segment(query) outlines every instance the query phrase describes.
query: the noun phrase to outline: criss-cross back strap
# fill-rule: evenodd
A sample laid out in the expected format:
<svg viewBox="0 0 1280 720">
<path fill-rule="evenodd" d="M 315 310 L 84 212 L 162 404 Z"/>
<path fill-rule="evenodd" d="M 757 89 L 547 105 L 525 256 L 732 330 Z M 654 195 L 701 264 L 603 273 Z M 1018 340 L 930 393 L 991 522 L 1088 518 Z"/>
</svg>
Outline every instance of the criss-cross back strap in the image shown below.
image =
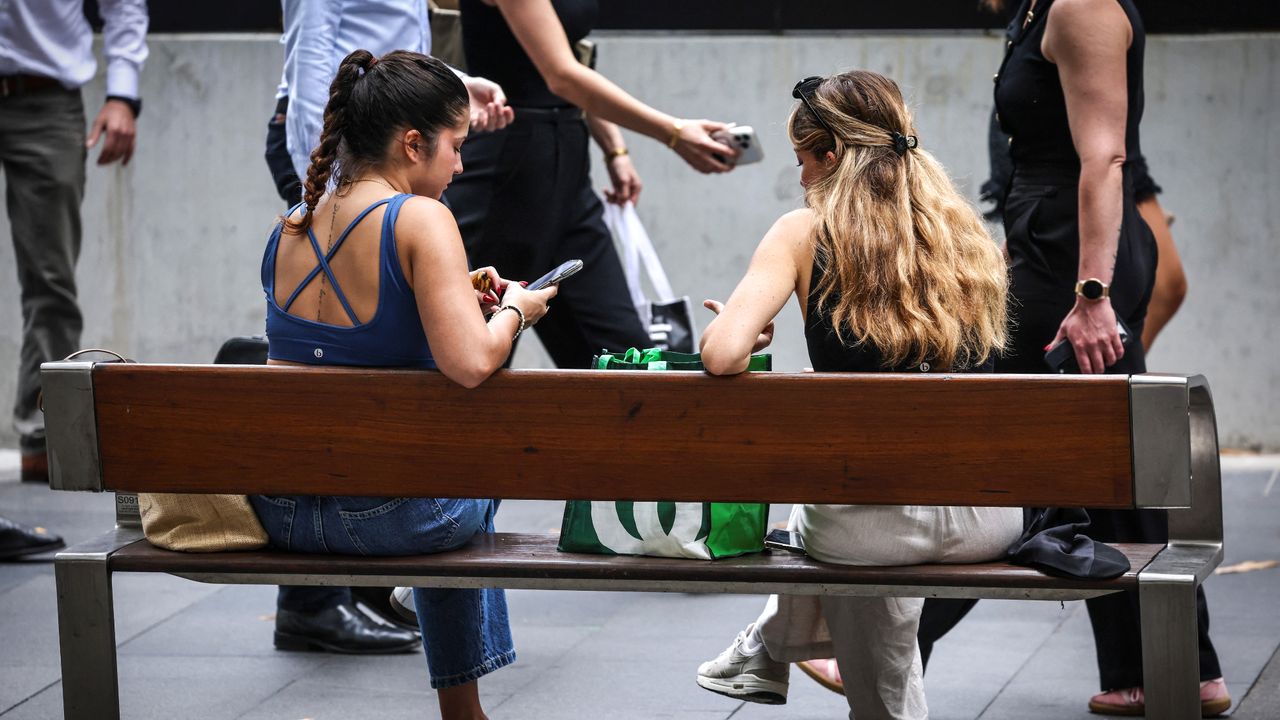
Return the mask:
<svg viewBox="0 0 1280 720">
<path fill-rule="evenodd" d="M 359 325 L 360 321 L 352 309 L 331 269 L 329 262 L 338 251 L 352 230 L 370 213 L 377 208 L 390 202 L 391 198 L 386 198 L 373 203 L 354 218 L 336 240 L 326 254 L 321 249 L 312 228 L 307 229 L 309 240 L 318 261 L 317 266 L 310 271 L 296 288 L 282 307 L 283 311 L 288 312 L 289 308 L 303 290 L 320 272 L 324 272 L 345 311 L 348 315 L 353 325 Z"/>
</svg>

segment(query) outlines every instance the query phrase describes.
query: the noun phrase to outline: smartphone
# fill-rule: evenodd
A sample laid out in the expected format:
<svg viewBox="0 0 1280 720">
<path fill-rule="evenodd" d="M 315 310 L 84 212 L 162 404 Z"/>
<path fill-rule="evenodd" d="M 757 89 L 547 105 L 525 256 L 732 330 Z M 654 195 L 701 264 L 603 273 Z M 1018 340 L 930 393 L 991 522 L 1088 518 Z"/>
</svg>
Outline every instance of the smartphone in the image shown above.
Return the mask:
<svg viewBox="0 0 1280 720">
<path fill-rule="evenodd" d="M 532 291 L 540 290 L 550 285 L 557 284 L 567 278 L 577 273 L 582 269 L 584 264 L 582 260 L 578 259 L 572 259 L 563 263 L 545 275 L 529 283 L 525 289 Z"/>
<path fill-rule="evenodd" d="M 764 542 L 765 547 L 768 548 L 803 554 L 805 553 L 804 544 L 802 537 L 798 532 L 790 531 L 779 529 L 773 529 L 766 536 Z"/>
<path fill-rule="evenodd" d="M 1065 338 L 1048 350 L 1045 355 L 1045 361 L 1051 371 L 1057 373 L 1074 373 L 1079 372 L 1079 368 L 1072 345 L 1068 339 Z M 1116 323 L 1118 333 L 1126 353 L 1130 350 L 1132 332 L 1118 317 Z"/>
<path fill-rule="evenodd" d="M 718 131 L 712 134 L 713 139 L 724 144 L 738 149 L 740 154 L 734 161 L 719 155 L 715 156 L 718 160 L 736 165 L 744 165 L 762 161 L 764 157 L 763 150 L 752 127 L 748 126 L 733 126 L 727 129 Z"/>
</svg>

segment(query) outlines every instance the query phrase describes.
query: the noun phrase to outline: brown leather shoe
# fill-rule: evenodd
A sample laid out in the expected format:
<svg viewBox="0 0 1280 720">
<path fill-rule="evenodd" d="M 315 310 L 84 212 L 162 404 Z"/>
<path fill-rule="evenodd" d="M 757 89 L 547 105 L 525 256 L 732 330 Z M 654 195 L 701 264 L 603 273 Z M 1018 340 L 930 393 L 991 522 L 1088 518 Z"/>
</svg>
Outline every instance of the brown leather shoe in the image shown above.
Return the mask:
<svg viewBox="0 0 1280 720">
<path fill-rule="evenodd" d="M 21 455 L 21 482 L 27 482 L 49 484 L 49 466 L 47 453 L 44 449 L 37 451 L 22 450 Z"/>
</svg>

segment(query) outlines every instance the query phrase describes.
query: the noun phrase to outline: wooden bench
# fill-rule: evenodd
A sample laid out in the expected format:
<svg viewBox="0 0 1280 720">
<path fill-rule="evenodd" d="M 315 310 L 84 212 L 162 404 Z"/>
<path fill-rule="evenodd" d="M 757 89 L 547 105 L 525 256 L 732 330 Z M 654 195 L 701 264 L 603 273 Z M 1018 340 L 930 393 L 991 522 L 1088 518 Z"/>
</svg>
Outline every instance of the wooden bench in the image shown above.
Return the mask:
<svg viewBox="0 0 1280 720">
<path fill-rule="evenodd" d="M 53 488 L 116 492 L 118 526 L 102 537 L 58 554 L 56 565 L 65 718 L 118 718 L 119 702 L 111 584 L 115 572 L 160 572 L 211 583 L 470 587 L 989 598 L 1067 600 L 1137 589 L 1141 594 L 1148 718 L 1199 718 L 1195 589 L 1222 559 L 1221 495 L 1215 420 L 1208 385 L 1198 376 L 1010 376 L 759 374 L 720 378 L 694 373 L 504 371 L 469 391 L 435 373 L 238 366 L 123 365 L 70 362 L 45 364 L 42 371 Z M 545 499 L 808 502 L 830 503 L 1171 508 L 1169 544 L 1120 546 L 1134 567 L 1121 578 L 1103 581 L 1056 578 L 1005 563 L 895 567 L 839 567 L 780 552 L 712 562 L 557 553 L 555 536 L 498 533 L 449 554 L 386 558 L 301 555 L 271 551 L 194 555 L 158 550 L 140 538 L 135 492 L 334 494 Z"/>
</svg>

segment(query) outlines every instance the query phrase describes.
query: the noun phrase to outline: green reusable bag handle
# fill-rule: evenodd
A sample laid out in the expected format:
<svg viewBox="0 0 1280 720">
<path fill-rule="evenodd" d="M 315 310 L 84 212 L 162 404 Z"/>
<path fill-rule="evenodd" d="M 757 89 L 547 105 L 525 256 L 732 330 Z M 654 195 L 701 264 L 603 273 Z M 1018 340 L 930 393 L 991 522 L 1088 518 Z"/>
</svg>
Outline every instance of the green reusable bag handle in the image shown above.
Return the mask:
<svg viewBox="0 0 1280 720">
<path fill-rule="evenodd" d="M 620 355 L 612 353 L 601 354 L 594 359 L 593 368 L 599 370 L 701 371 L 705 369 L 699 353 L 683 353 L 653 348 L 642 350 L 630 348 Z M 772 371 L 772 354 L 762 353 L 750 356 L 747 372 Z"/>
</svg>

